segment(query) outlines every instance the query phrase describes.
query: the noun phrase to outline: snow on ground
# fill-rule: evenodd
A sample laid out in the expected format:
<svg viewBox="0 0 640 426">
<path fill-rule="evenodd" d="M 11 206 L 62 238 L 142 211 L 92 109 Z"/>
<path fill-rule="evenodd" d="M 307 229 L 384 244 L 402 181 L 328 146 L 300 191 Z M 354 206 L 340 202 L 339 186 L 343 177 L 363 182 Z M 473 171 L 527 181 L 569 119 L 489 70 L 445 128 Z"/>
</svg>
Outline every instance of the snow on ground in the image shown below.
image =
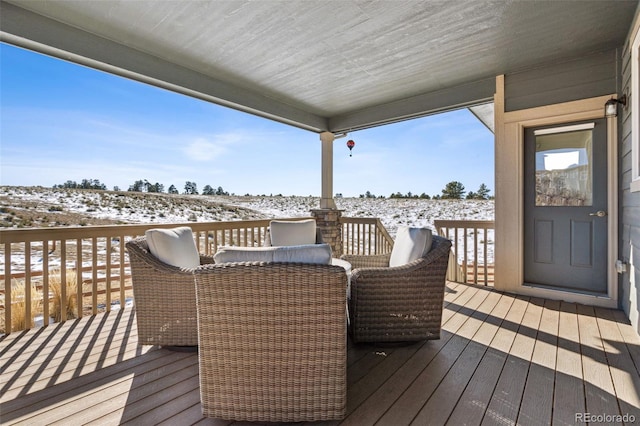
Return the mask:
<svg viewBox="0 0 640 426">
<path fill-rule="evenodd" d="M 27 227 L 138 223 L 183 223 L 187 222 L 228 221 L 309 216 L 311 210 L 319 207 L 319 197 L 284 197 L 177 195 L 84 190 L 57 189 L 34 187 L 0 187 L 0 227 L 7 228 Z M 336 198 L 336 204 L 345 217 L 377 217 L 394 237 L 399 225 L 434 227 L 434 220 L 494 220 L 494 202 L 490 200 L 440 200 L 361 198 Z M 492 262 L 493 254 L 493 231 L 487 237 L 489 245 L 487 252 Z M 18 259 L 12 258 L 12 263 L 20 263 Z M 32 259 L 32 265 L 37 265 L 37 259 Z M 5 261 L 2 255 L 0 263 Z"/>
</svg>

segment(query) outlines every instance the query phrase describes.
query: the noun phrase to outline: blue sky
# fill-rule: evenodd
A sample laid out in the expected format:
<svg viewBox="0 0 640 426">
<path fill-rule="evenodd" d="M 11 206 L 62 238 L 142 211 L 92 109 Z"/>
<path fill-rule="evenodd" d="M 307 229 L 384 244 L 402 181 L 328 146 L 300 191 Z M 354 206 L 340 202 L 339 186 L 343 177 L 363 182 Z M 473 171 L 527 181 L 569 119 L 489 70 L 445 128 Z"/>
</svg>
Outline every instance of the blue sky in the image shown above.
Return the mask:
<svg viewBox="0 0 640 426">
<path fill-rule="evenodd" d="M 164 183 L 166 190 L 172 183 L 182 192 L 186 181 L 196 182 L 199 190 L 208 185 L 240 195 L 246 194 L 321 195 L 320 146 L 318 134 L 268 120 L 4 44 L 0 44 L 0 185 L 51 186 L 70 180 L 98 179 L 110 189 L 116 186 L 125 191 L 136 180 Z M 467 191 L 476 191 L 482 182 L 494 190 L 494 136 L 466 109 L 350 133 L 347 138 L 336 139 L 334 147 L 334 192 L 351 197 L 367 192 L 388 196 L 394 192 L 440 194 L 446 183 L 455 180 L 462 182 Z M 348 138 L 357 142 L 351 158 L 346 144 Z"/>
</svg>

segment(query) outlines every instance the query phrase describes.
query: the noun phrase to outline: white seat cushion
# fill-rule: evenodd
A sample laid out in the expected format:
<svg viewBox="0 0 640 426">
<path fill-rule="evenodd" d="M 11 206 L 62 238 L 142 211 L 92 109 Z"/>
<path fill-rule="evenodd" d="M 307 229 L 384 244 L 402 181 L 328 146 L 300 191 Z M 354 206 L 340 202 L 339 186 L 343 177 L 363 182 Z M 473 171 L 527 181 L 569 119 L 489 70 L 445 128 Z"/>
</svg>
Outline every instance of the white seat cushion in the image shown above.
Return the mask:
<svg viewBox="0 0 640 426">
<path fill-rule="evenodd" d="M 325 264 L 331 264 L 332 253 L 331 248 L 328 244 L 309 244 L 307 245 L 302 245 L 279 247 L 274 252 L 274 262 L 291 262 L 302 263 Z"/>
<path fill-rule="evenodd" d="M 169 229 L 150 229 L 145 232 L 145 235 L 150 252 L 161 261 L 170 265 L 183 268 L 192 268 L 197 267 L 200 263 L 200 258 L 193 237 L 191 228 L 187 227 L 178 227 Z"/>
<path fill-rule="evenodd" d="M 270 230 L 271 246 L 287 246 L 298 245 L 315 244 L 316 240 L 316 221 L 313 219 L 306 219 L 308 220 L 292 221 L 284 221 L 272 220 L 270 223 Z"/>
<path fill-rule="evenodd" d="M 430 229 L 426 228 L 416 228 L 405 226 L 398 228 L 393 248 L 391 254 L 389 264 L 390 267 L 399 266 L 409 263 L 423 257 L 429 252 L 432 242 L 432 233 Z"/>
<path fill-rule="evenodd" d="M 310 244 L 308 245 L 270 247 L 228 247 L 220 248 L 214 256 L 215 264 L 231 262 L 252 262 L 256 261 L 269 262 L 290 262 L 301 263 L 324 264 L 330 264 L 332 253 L 329 244 Z"/>
<path fill-rule="evenodd" d="M 229 247 L 220 247 L 213 257 L 216 264 L 234 262 L 252 262 L 256 261 L 265 262 L 273 262 L 273 253 L 278 247 L 241 247 L 231 246 Z"/>
</svg>

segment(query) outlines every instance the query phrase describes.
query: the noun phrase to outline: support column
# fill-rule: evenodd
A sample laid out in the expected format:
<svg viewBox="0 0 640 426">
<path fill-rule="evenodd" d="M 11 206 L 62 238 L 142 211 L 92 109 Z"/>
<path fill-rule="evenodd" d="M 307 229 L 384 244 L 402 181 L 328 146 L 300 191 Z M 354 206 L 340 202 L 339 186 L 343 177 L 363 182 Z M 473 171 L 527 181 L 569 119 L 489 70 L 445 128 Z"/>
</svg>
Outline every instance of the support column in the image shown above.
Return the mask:
<svg viewBox="0 0 640 426">
<path fill-rule="evenodd" d="M 343 248 L 342 227 L 340 221 L 342 214 L 342 210 L 332 209 L 311 209 L 311 214 L 316 220 L 316 226 L 322 233 L 324 242 L 330 245 L 333 257 L 340 257 L 343 253 Z"/>
<path fill-rule="evenodd" d="M 330 132 L 323 132 L 320 134 L 320 138 L 322 145 L 322 154 L 321 159 L 322 181 L 320 207 L 322 209 L 337 209 L 333 196 L 333 142 L 335 139 L 335 135 Z"/>
<path fill-rule="evenodd" d="M 321 159 L 322 181 L 320 208 L 311 210 L 311 214 L 316 219 L 317 227 L 321 231 L 325 243 L 330 244 L 334 258 L 343 254 L 342 228 L 340 222 L 342 211 L 338 210 L 333 197 L 333 143 L 335 139 L 335 135 L 330 132 L 321 132 L 320 137 L 322 145 L 322 155 Z"/>
</svg>

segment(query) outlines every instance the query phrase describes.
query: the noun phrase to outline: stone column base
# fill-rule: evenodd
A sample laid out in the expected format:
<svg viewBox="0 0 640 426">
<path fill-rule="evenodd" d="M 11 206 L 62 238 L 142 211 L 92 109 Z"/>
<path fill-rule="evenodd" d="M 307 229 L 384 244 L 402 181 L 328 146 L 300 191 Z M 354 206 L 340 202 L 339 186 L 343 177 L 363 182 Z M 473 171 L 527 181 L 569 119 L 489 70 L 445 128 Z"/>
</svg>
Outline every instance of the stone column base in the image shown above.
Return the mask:
<svg viewBox="0 0 640 426">
<path fill-rule="evenodd" d="M 311 215 L 316 219 L 317 227 L 321 230 L 324 242 L 331 246 L 333 257 L 339 257 L 343 254 L 343 250 L 342 227 L 340 223 L 340 219 L 343 211 L 335 209 L 311 209 Z"/>
</svg>

